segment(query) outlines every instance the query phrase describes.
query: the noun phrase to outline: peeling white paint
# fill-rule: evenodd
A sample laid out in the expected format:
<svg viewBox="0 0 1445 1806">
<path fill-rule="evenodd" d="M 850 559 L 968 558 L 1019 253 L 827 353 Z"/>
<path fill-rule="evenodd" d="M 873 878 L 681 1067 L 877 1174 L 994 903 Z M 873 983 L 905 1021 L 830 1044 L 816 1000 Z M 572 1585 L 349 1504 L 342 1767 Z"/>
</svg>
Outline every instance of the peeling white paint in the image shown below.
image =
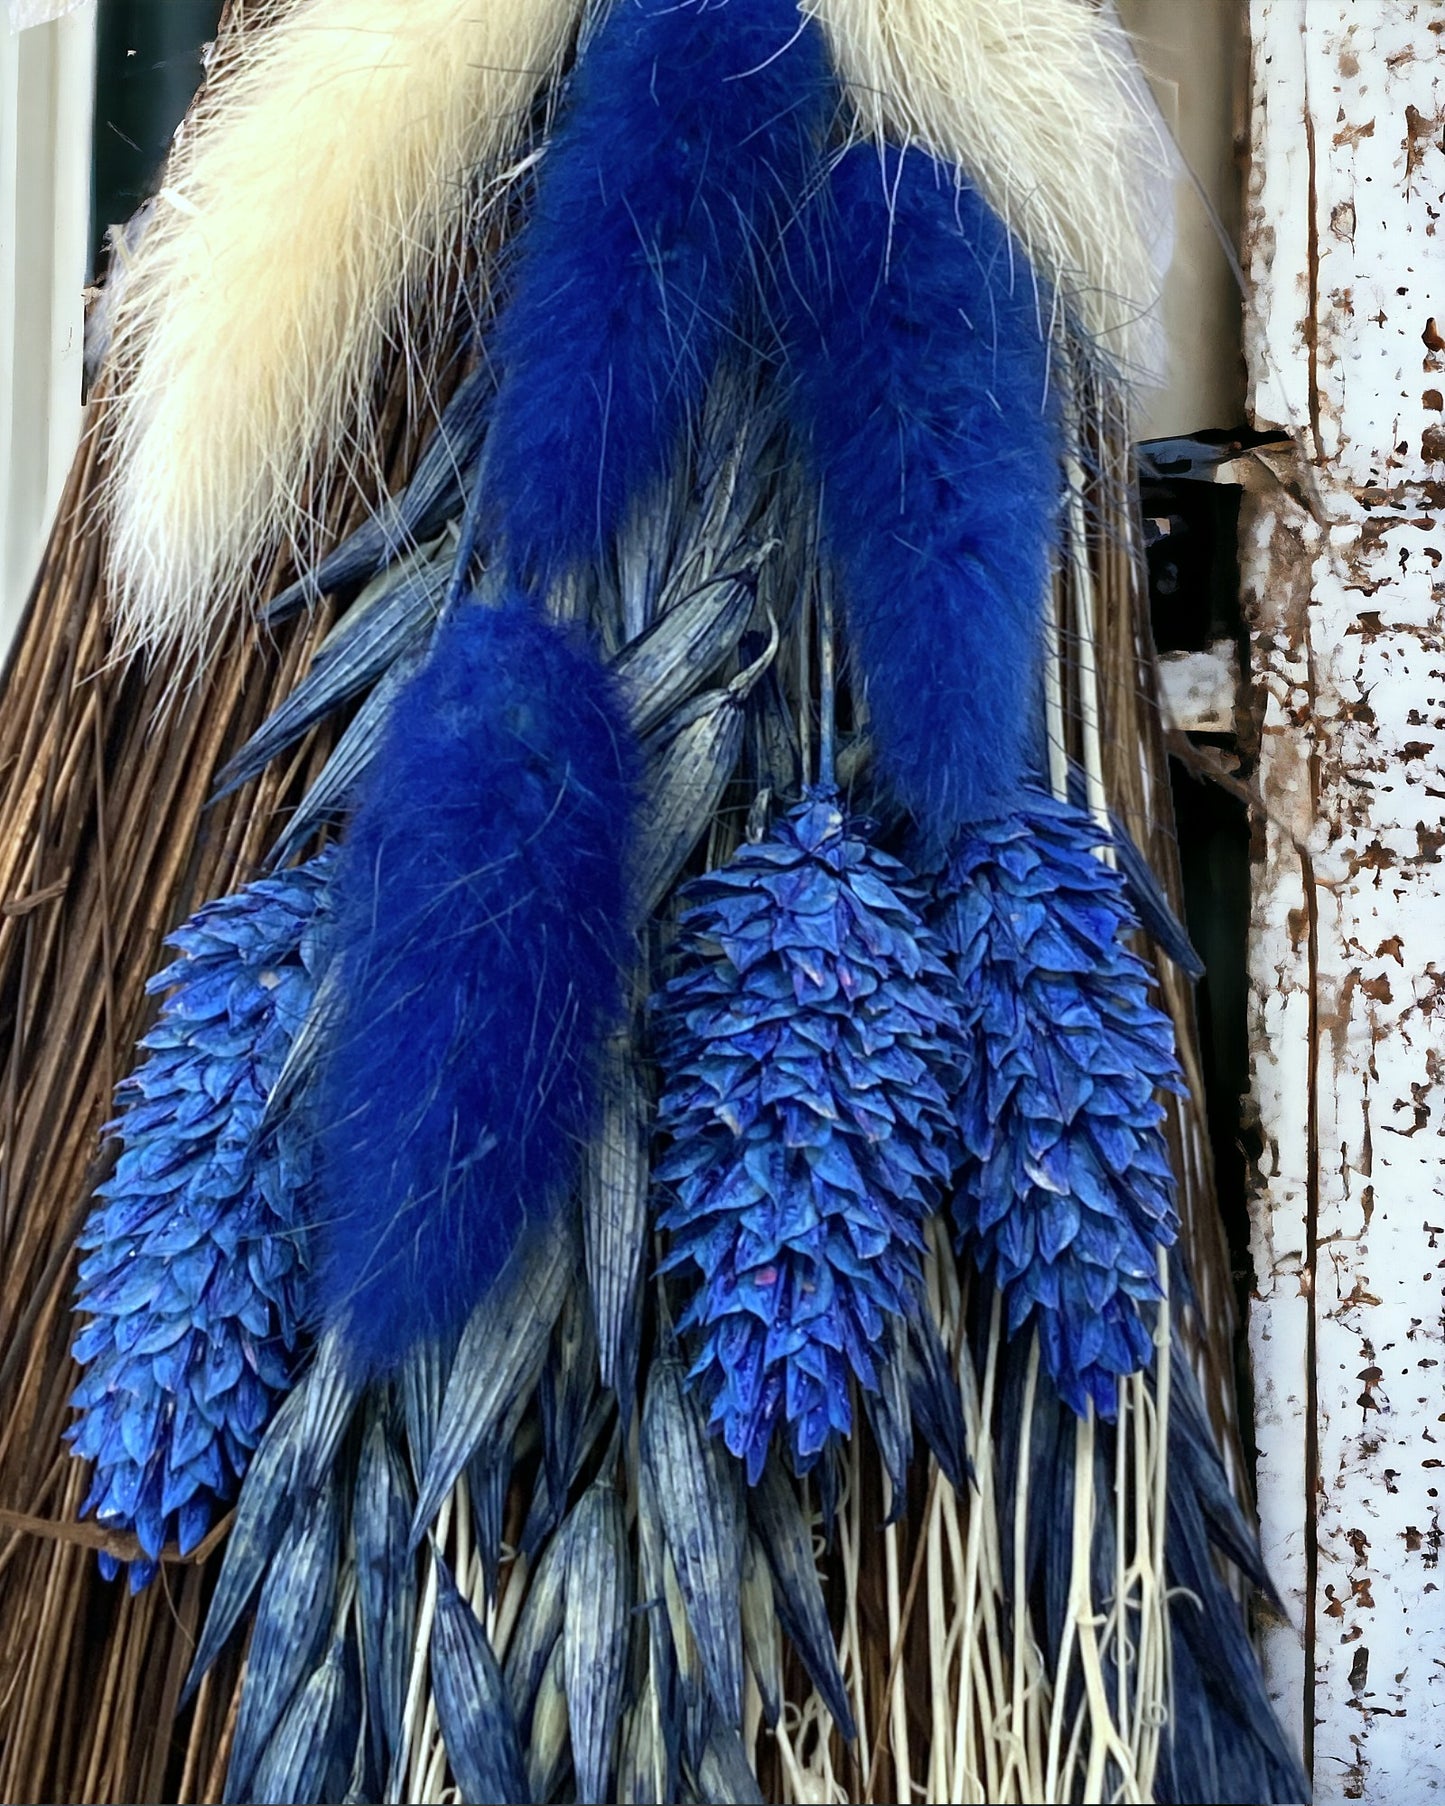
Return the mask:
<svg viewBox="0 0 1445 1806">
<path fill-rule="evenodd" d="M 1294 432 L 1326 461 L 1336 482 L 1353 489 L 1445 479 L 1445 413 L 1432 397 L 1445 381 L 1445 344 L 1431 347 L 1430 338 L 1445 336 L 1445 245 L 1440 218 L 1445 128 L 1445 16 L 1437 4 L 1344 0 L 1251 0 L 1254 93 L 1247 232 L 1248 270 L 1262 290 L 1245 330 L 1255 423 Z"/>
<path fill-rule="evenodd" d="M 1254 64 L 1251 179 L 1245 245 L 1251 291 L 1247 341 L 1256 425 L 1285 427 L 1313 457 L 1307 488 L 1247 497 L 1242 542 L 1264 819 L 1259 822 L 1251 950 L 1255 1101 L 1264 1149 L 1253 1206 L 1257 1295 L 1250 1331 L 1258 1392 L 1259 1494 L 1267 1554 L 1293 1621 L 1268 1635 L 1271 1692 L 1310 1748 L 1317 1800 L 1363 1799 L 1404 1806 L 1445 1794 L 1445 1577 L 1439 1565 L 1445 1446 L 1445 508 L 1445 236 L 1445 17 L 1438 6 L 1323 0 L 1251 0 Z"/>
</svg>

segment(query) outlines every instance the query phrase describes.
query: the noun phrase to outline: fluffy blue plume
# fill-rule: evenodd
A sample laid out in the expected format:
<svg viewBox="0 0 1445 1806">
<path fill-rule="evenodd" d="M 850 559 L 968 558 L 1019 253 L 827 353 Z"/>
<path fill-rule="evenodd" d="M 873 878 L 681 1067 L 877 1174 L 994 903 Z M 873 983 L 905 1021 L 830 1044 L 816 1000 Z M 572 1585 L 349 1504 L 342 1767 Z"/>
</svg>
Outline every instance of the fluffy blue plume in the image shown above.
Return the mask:
<svg viewBox="0 0 1445 1806">
<path fill-rule="evenodd" d="M 901 801 L 941 846 L 959 824 L 1009 808 L 1021 779 L 1033 714 L 1041 613 L 1057 516 L 1059 437 L 1048 367 L 1048 299 L 1003 225 L 976 194 L 923 154 L 859 147 L 841 158 L 790 261 L 792 405 L 821 488 L 825 539 L 840 571 L 856 672 L 865 687 L 880 770 Z"/>
<path fill-rule="evenodd" d="M 957 1112 L 964 1154 L 956 1182 L 954 1213 L 960 1235 L 1005 1293 L 1010 1333 L 1036 1322 L 1045 1366 L 1067 1405 L 1082 1414 L 1091 1400 L 1105 1419 L 1116 1413 L 1117 1377 L 1146 1368 L 1153 1358 L 1148 1306 L 1159 1297 L 1158 1250 L 1176 1239 L 1172 1170 L 1161 1130 L 1160 1088 L 1182 1091 L 1171 1022 L 1149 1001 L 1149 972 L 1124 941 L 1136 924 L 1120 875 L 1093 852 L 1107 837 L 1088 814 L 1035 790 L 1015 814 L 964 832 L 938 888 L 935 920 L 959 984 L 964 1030 Z"/>
<path fill-rule="evenodd" d="M 693 1377 L 701 1382 L 713 1425 L 757 1481 L 776 1425 L 785 1424 L 795 1468 L 806 1471 L 830 1441 L 851 1432 L 850 1378 L 876 1390 L 879 1345 L 918 1304 L 924 1225 L 950 1176 L 956 1149 L 948 1102 L 958 1083 L 952 1048 L 959 1035 L 939 946 L 920 918 L 905 870 L 867 842 L 864 824 L 846 819 L 834 792 L 812 790 L 769 837 L 690 886 L 679 945 L 680 969 L 656 1002 L 664 1083 L 658 1121 L 673 1141 L 655 1176 L 673 1197 L 660 1222 L 674 1237 L 668 1265 L 692 1269 L 697 1286 L 684 1323 L 703 1332 Z"/>
<path fill-rule="evenodd" d="M 288 1385 L 302 1317 L 304 1267 L 298 1230 L 310 1148 L 285 1130 L 262 1132 L 265 1105 L 313 992 L 313 929 L 330 859 L 326 855 L 207 906 L 169 938 L 181 956 L 149 982 L 151 992 L 169 991 L 158 1022 L 141 1043 L 148 1056 L 119 1089 L 115 1132 L 123 1148 L 82 1236 L 78 1309 L 91 1315 L 73 1347 L 86 1372 L 71 1401 L 81 1414 L 69 1433 L 74 1453 L 96 1463 L 86 1505 L 107 1529 L 135 1532 L 149 1560 L 130 1564 L 134 1589 L 149 1581 L 163 1544 L 174 1537 L 183 1553 L 194 1547 L 236 1489 L 278 1396 Z M 101 1554 L 108 1577 L 118 1564 Z"/>
<path fill-rule="evenodd" d="M 609 677 L 590 650 L 517 603 L 496 611 L 468 602 L 439 628 L 429 659 L 403 690 L 361 784 L 334 882 L 336 1008 L 315 1089 L 320 1157 L 316 1288 L 323 1322 L 342 1323 L 358 1371 L 393 1370 L 416 1340 L 459 1327 L 499 1271 L 528 1216 L 553 1204 L 594 1121 L 596 1043 L 618 1012 L 630 941 L 625 859 L 633 801 L 632 745 Z"/>
<path fill-rule="evenodd" d="M 543 161 L 535 208 L 519 247 L 515 290 L 491 344 L 502 374 L 489 443 L 500 449 L 486 460 L 476 495 L 487 525 L 504 533 L 514 576 L 543 587 L 568 565 L 605 549 L 634 502 L 666 469 L 723 347 L 737 331 L 751 264 L 769 261 L 818 147 L 831 94 L 820 34 L 791 0 L 620 0 L 589 45 L 576 72 L 571 100 Z"/>
</svg>

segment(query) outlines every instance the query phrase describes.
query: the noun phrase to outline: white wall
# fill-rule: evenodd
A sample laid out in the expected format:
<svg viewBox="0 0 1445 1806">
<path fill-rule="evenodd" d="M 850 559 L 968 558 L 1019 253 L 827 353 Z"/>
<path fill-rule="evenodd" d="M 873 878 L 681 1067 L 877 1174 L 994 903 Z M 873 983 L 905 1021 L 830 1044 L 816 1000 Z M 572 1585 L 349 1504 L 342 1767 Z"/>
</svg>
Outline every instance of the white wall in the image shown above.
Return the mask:
<svg viewBox="0 0 1445 1806">
<path fill-rule="evenodd" d="M 17 32 L 0 12 L 0 657 L 13 636 L 78 438 L 81 415 L 83 299 L 88 237 L 96 0 L 87 0 L 66 16 Z"/>
<path fill-rule="evenodd" d="M 1141 438 L 1170 436 L 1237 426 L 1244 416 L 1244 371 L 1241 350 L 1241 291 L 1227 248 L 1237 239 L 1242 183 L 1236 151 L 1247 49 L 1243 0 L 1119 0 L 1119 16 L 1131 35 L 1165 120 L 1190 174 L 1177 180 L 1174 246 L 1163 295 L 1162 324 L 1167 359 L 1163 386 L 1143 397 L 1136 424 Z"/>
</svg>

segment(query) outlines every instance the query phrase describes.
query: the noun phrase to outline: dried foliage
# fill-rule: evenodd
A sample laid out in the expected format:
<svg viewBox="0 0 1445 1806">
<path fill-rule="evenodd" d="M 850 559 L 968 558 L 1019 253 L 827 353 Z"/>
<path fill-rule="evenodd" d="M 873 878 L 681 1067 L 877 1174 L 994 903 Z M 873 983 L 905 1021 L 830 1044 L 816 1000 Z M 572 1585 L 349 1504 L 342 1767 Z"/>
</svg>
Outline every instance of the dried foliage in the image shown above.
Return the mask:
<svg viewBox="0 0 1445 1806">
<path fill-rule="evenodd" d="M 103 1534 L 77 1522 L 85 1475 L 62 1451 L 72 1252 L 108 1095 L 148 1017 L 143 987 L 173 919 L 256 872 L 281 810 L 321 770 L 326 744 L 306 736 L 204 817 L 206 787 L 259 722 L 265 703 L 293 691 L 327 619 L 280 629 L 284 650 L 251 649 L 252 695 L 243 693 L 241 649 L 209 689 L 155 726 L 151 715 L 162 686 L 95 670 L 105 656 L 94 598 L 94 546 L 84 530 L 60 535 L 10 680 L 7 896 L 31 906 L 0 923 L 18 1055 L 8 1075 L 7 1344 L 4 1638 L 6 1797 L 218 1799 L 235 1722 L 237 1649 L 222 1653 L 184 1710 L 178 1707 L 215 1561 L 164 1559 L 160 1584 L 133 1600 L 100 1581 L 90 1549 Z M 754 1755 L 767 1797 L 897 1798 L 905 1776 L 930 1788 L 964 1787 L 977 1774 L 988 1798 L 1038 1798 L 1070 1747 L 1073 1722 L 1050 1731 L 1039 1649 L 1007 1623 L 1008 1555 L 998 1500 L 1027 1509 L 1015 1477 L 1026 1454 L 985 1433 L 1001 1407 L 987 1353 L 959 1364 L 976 1488 L 959 1493 L 937 1474 L 899 1522 L 879 1531 L 896 1493 L 866 1433 L 856 1437 L 841 1474 L 837 1545 L 816 1591 L 812 1535 L 789 1489 L 765 1479 L 737 1531 L 737 1610 L 768 1692 L 792 1701 Z M 531 1690 L 523 1717 L 535 1766 L 566 1746 L 568 1662 L 575 1696 L 580 1653 L 559 1640 L 570 1572 L 593 1573 L 612 1507 L 527 1503 L 533 1460 L 499 1458 L 542 1358 L 536 1346 L 504 1386 L 494 1360 L 479 1362 L 495 1383 L 487 1415 L 422 1439 L 356 1532 L 386 1542 L 372 1519 L 428 1476 L 437 1534 L 515 1685 Z M 1147 745 L 1148 714 L 1117 514 L 1108 533 L 1092 531 L 1063 591 L 1066 622 L 1091 604 L 1104 629 L 1088 641 L 1071 629 L 1059 730 L 1082 757 L 1102 675 L 1125 722 L 1107 746 Z M 741 743 L 664 725 L 699 678 L 686 653 L 727 657 L 757 597 L 745 584 L 744 600 L 701 624 L 697 606 L 664 611 L 619 667 L 632 675 L 641 720 L 661 720 L 655 764 L 678 784 L 665 886 L 698 828 L 691 784 L 699 746 L 726 765 Z M 439 1669 L 434 1705 L 427 1664 L 464 1660 L 466 1623 L 439 1576 L 423 1571 L 415 1618 L 367 1633 L 391 1646 L 391 1721 L 410 1752 L 398 1777 L 403 1797 L 437 1798 L 447 1682 Z M 617 1090 L 589 1249 L 597 1295 L 630 1299 L 640 1278 L 613 1208 L 644 1166 L 639 1105 Z M 659 1526 L 675 1525 L 675 1547 L 717 1504 L 708 1490 L 688 1505 L 703 1431 L 668 1431 L 655 1368 L 644 1415 L 658 1425 L 638 1477 Z M 648 1657 L 685 1677 L 721 1663 L 725 1637 L 689 1617 L 687 1586 L 666 1531 L 642 1548 L 634 1589 L 675 1599 Z M 1228 1271 L 1207 1257 L 1212 1228 L 1194 1103 L 1170 1107 L 1196 1282 L 1207 1312 L 1227 1295 Z M 1138 1382 L 1124 1411 L 1120 1463 L 1157 1460 L 1159 1407 Z M 632 1712 L 617 1756 L 630 1789 L 657 1775 L 658 1727 Z M 1108 772 L 1095 757 L 1096 776 L 1137 834 L 1160 770 Z M 946 1261 L 929 1264 L 939 1334 L 960 1350 L 966 1307 Z M 316 1757 L 291 1740 L 299 1705 L 270 1724 L 265 1772 Z M 614 1316 L 609 1357 L 624 1386 L 639 1361 L 630 1306 Z M 1148 1519 L 1129 1563 L 1138 1614 L 1158 1567 Z M 309 1687 L 317 1723 L 326 1723 L 337 1657 L 323 1639 Z M 999 1754 L 998 1712 L 1045 1758 L 1043 1771 Z M 573 1472 L 584 1456 L 591 1381 L 567 1406 Z M 1228 1400 L 1216 1335 L 1198 1350 L 1213 1403 Z M 712 1738 L 695 1753 L 716 1786 L 740 1752 Z M 1157 1638 L 1133 1682 L 1141 1700 L 1159 1678 Z M 1134 1717 L 1135 1762 L 1153 1760 L 1149 1714 Z M 863 1734 L 853 1747 L 827 1729 L 846 1709 Z M 441 1413 L 441 1373 L 409 1390 Z M 1081 1627 L 1067 1661 L 1100 1660 Z M 731 845 L 725 816 L 710 836 L 714 858 Z M 772 1712 L 749 1684 L 749 1726 Z M 562 1371 L 596 1362 L 585 1337 Z M 696 564 L 675 593 L 693 594 Z M 1093 676 L 1078 649 L 1097 647 Z M 732 541 L 717 563 L 737 569 Z M 490 1548 L 479 1526 L 500 1525 Z"/>
<path fill-rule="evenodd" d="M 376 678 L 425 644 L 447 548 L 409 558 L 378 542 L 344 584 L 390 570 L 334 635 L 329 605 L 283 619 L 267 644 L 236 630 L 202 682 L 161 715 L 171 675 L 109 668 L 92 502 L 100 477 L 96 431 L 81 454 L 10 673 L 0 723 L 0 1008 L 5 1026 L 0 1296 L 0 1798 L 218 1801 L 234 1747 L 232 1796 L 340 1798 L 349 1638 L 366 1650 L 372 1769 L 399 1799 L 438 1800 L 453 1775 L 473 1797 L 549 1797 L 575 1772 L 578 1797 L 658 1798 L 676 1766 L 694 1797 L 720 1799 L 1097 1798 L 1122 1775 L 1126 1796 L 1147 1797 L 1162 1750 L 1157 1708 L 1167 1674 L 1162 1458 L 1188 1391 L 1174 1348 L 1197 1364 L 1216 1438 L 1233 1451 L 1229 1271 L 1212 1202 L 1187 982 L 1165 961 L 1156 975 L 1192 1088 L 1166 1107 L 1182 1227 L 1199 1306 L 1160 1317 L 1155 1378 L 1125 1384 L 1117 1430 L 1054 1421 L 1046 1463 L 1072 1477 L 1071 1515 L 1054 1524 L 1067 1591 L 1046 1625 L 1007 1605 L 1029 1591 L 1030 1489 L 1041 1469 L 1038 1360 L 1010 1354 L 1000 1308 L 969 1291 L 950 1252 L 933 1245 L 926 1264 L 927 1325 L 883 1362 L 869 1421 L 803 1494 L 775 1458 L 750 1490 L 713 1436 L 671 1341 L 664 1291 L 645 1307 L 648 1077 L 619 1042 L 606 1122 L 584 1188 L 581 1224 L 529 1249 L 514 1286 L 450 1348 L 422 1347 L 393 1386 L 359 1399 L 325 1345 L 263 1440 L 240 1511 L 189 1557 L 163 1551 L 159 1582 L 135 1598 L 101 1580 L 93 1549 L 134 1560 L 142 1551 L 78 1519 L 88 1476 L 64 1451 L 76 1238 L 97 1179 L 97 1131 L 153 1009 L 144 992 L 170 929 L 200 905 L 253 879 L 303 794 L 317 826 L 376 744 Z M 684 872 L 722 864 L 744 837 L 738 797 L 795 790 L 814 770 L 810 711 L 820 653 L 804 606 L 811 551 L 786 474 L 763 493 L 744 480 L 775 431 L 767 412 L 720 384 L 682 511 L 655 509 L 627 539 L 609 599 L 615 667 L 648 755 L 647 901 L 663 899 Z M 1058 588 L 1051 723 L 1056 751 L 1086 770 L 1092 806 L 1116 811 L 1177 900 L 1168 803 L 1121 430 L 1079 385 L 1068 558 Z M 398 374 L 380 418 L 393 494 L 420 465 Z M 241 1702 L 238 1624 L 258 1600 L 268 1648 Z M 1095 1500 L 1132 1500 L 1112 1523 L 1102 1587 Z M 289 716 L 243 757 L 270 710 L 290 697 Z M 435 1538 L 397 1563 L 398 1526 Z M 867 771 L 862 734 L 843 744 L 844 769 Z M 191 1694 L 181 1703 L 207 1604 L 211 1615 Z M 915 1423 L 938 1460 L 908 1466 Z M 555 611 L 591 613 L 597 599 L 567 591 Z M 257 601 L 282 590 L 281 567 L 257 576 Z M 818 1503 L 831 1510 L 835 1536 L 820 1558 Z M 630 1700 L 614 1744 L 608 1701 Z M 491 1702 L 483 1721 L 459 1712 L 458 1700 Z"/>
</svg>

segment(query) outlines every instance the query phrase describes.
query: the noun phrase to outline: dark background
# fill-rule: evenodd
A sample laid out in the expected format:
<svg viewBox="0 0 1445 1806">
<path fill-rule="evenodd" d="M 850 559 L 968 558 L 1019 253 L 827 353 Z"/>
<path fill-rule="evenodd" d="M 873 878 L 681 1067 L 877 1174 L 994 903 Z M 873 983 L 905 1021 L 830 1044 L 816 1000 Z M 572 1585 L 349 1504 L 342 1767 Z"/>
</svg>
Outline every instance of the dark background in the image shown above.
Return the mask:
<svg viewBox="0 0 1445 1806">
<path fill-rule="evenodd" d="M 103 246 L 108 228 L 127 219 L 154 186 L 175 129 L 199 83 L 202 71 L 201 47 L 215 35 L 223 0 L 99 0 L 97 26 L 96 105 L 93 147 L 90 274 L 93 280 L 103 266 Z"/>
</svg>

